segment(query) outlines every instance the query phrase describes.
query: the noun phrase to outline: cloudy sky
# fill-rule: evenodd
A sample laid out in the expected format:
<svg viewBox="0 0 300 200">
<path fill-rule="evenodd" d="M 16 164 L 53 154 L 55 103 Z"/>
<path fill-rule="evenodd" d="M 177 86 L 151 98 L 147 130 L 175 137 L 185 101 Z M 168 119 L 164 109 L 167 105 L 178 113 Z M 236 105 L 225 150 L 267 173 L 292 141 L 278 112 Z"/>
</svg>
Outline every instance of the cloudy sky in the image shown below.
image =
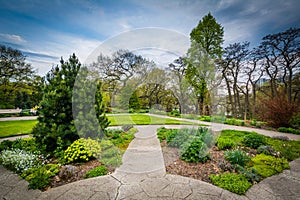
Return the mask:
<svg viewBox="0 0 300 200">
<path fill-rule="evenodd" d="M 0 0 L 0 44 L 19 49 L 27 56 L 27 61 L 37 69 L 39 74 L 43 75 L 59 62 L 61 55 L 66 59 L 74 52 L 79 58 L 81 62 L 85 62 L 86 58 L 98 47 L 104 42 L 125 32 L 148 27 L 155 27 L 175 31 L 183 34 L 188 38 L 191 31 L 209 11 L 224 28 L 224 46 L 236 42 L 250 41 L 253 47 L 258 44 L 264 35 L 283 31 L 291 27 L 300 27 L 300 0 L 250 0 L 246 1 L 240 0 L 109 0 L 8 0 Z M 142 49 L 143 55 L 153 59 L 163 58 L 167 64 L 169 58 L 164 51 L 155 50 L 149 53 Z"/>
</svg>

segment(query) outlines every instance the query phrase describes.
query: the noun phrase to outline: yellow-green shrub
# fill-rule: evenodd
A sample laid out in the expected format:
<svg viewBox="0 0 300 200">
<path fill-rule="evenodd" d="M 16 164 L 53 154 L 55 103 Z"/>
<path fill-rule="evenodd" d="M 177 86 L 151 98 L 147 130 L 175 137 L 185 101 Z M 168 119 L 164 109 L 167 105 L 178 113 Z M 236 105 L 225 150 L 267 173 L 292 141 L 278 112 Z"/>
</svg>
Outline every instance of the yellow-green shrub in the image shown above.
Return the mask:
<svg viewBox="0 0 300 200">
<path fill-rule="evenodd" d="M 89 159 L 97 158 L 101 151 L 101 148 L 99 142 L 95 140 L 88 138 L 89 139 L 81 138 L 72 143 L 67 149 L 64 153 L 64 157 L 68 163 L 75 162 L 85 162 L 91 160 Z"/>
</svg>

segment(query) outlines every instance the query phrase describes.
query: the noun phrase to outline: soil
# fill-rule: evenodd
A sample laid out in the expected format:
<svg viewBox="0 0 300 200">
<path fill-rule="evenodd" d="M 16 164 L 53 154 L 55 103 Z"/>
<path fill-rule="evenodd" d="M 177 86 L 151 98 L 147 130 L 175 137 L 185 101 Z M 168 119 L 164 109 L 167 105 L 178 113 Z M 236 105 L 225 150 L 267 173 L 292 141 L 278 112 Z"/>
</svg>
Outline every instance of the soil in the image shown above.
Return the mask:
<svg viewBox="0 0 300 200">
<path fill-rule="evenodd" d="M 167 146 L 164 140 L 161 144 L 163 155 L 167 173 L 177 175 L 179 175 L 196 179 L 211 183 L 209 176 L 211 174 L 219 174 L 226 171 L 230 170 L 231 168 L 230 164 L 225 160 L 223 151 L 218 150 L 218 148 L 214 146 L 210 151 L 210 159 L 205 163 L 189 163 L 184 161 L 179 158 L 179 149 L 177 148 Z"/>
<path fill-rule="evenodd" d="M 96 159 L 95 160 L 91 160 L 85 163 L 80 164 L 68 165 L 76 169 L 76 170 L 71 173 L 68 174 L 68 176 L 62 176 L 59 172 L 59 174 L 51 178 L 51 182 L 47 188 L 45 188 L 45 190 L 49 190 L 49 189 L 53 188 L 74 182 L 81 180 L 83 180 L 86 173 L 91 170 L 101 165 L 102 165 L 100 161 Z M 110 169 L 108 166 L 108 174 L 111 174 L 115 169 L 111 167 Z"/>
</svg>

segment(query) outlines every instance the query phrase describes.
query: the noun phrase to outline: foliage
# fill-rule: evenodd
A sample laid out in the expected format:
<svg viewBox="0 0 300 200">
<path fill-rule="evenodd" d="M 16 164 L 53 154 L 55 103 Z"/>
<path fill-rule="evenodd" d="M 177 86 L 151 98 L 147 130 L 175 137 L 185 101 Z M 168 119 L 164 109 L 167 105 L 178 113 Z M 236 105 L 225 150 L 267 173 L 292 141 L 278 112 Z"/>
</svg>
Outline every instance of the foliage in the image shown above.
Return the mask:
<svg viewBox="0 0 300 200">
<path fill-rule="evenodd" d="M 239 165 L 243 167 L 249 162 L 251 158 L 249 157 L 251 156 L 246 155 L 243 151 L 239 149 L 234 149 L 236 150 L 228 151 L 225 153 L 225 159 L 229 161 L 231 164 L 235 165 Z"/>
<path fill-rule="evenodd" d="M 250 147 L 256 149 L 260 146 L 266 144 L 265 136 L 257 134 L 250 134 L 245 136 L 244 135 L 243 144 L 244 142 L 245 146 Z"/>
<path fill-rule="evenodd" d="M 290 119 L 289 123 L 292 128 L 296 129 L 300 129 L 300 112 L 296 114 Z"/>
<path fill-rule="evenodd" d="M 199 120 L 208 122 L 212 122 L 210 121 L 212 120 L 210 116 L 207 116 L 203 115 L 199 117 Z"/>
<path fill-rule="evenodd" d="M 230 173 L 225 173 L 227 174 L 213 175 L 215 174 L 210 175 L 210 179 L 211 179 L 213 184 L 237 194 L 241 195 L 246 193 L 246 192 L 252 185 L 253 184 L 249 183 L 246 177 L 240 174 Z"/>
<path fill-rule="evenodd" d="M 272 146 L 259 146 L 257 150 L 258 153 L 261 154 L 276 156 L 277 156 L 277 152 L 274 150 Z"/>
<path fill-rule="evenodd" d="M 122 156 L 120 151 L 111 141 L 107 140 L 101 140 L 100 144 L 101 148 L 102 152 L 101 150 L 100 159 L 101 163 L 102 163 L 109 166 L 117 167 L 121 165 L 122 161 Z"/>
<path fill-rule="evenodd" d="M 201 162 L 205 163 L 210 158 L 208 150 L 209 150 L 207 144 L 203 142 L 202 138 L 198 136 L 196 136 L 190 141 L 184 142 L 180 147 L 180 151 L 179 151 L 181 159 L 187 162 Z"/>
<path fill-rule="evenodd" d="M 222 53 L 222 48 L 224 31 L 222 26 L 216 22 L 216 19 L 210 14 L 212 13 L 209 13 L 201 19 L 199 22 L 197 26 L 192 30 L 190 34 L 190 38 L 198 43 L 200 43 L 202 48 L 210 55 L 213 57 L 221 57 Z"/>
<path fill-rule="evenodd" d="M 265 178 L 271 176 L 275 174 L 280 173 L 285 169 L 289 169 L 289 164 L 287 160 L 283 158 L 278 158 L 271 156 L 263 154 L 259 154 L 257 155 L 251 159 L 253 167 L 252 168 L 256 170 L 259 175 Z"/>
<path fill-rule="evenodd" d="M 133 140 L 135 136 L 133 135 L 138 131 L 136 128 L 132 128 L 125 132 L 120 129 L 108 129 L 106 134 L 107 138 L 108 139 L 115 145 L 121 149 L 126 149 L 131 141 Z M 129 128 L 129 126 L 123 128 L 127 129 Z"/>
<path fill-rule="evenodd" d="M 260 108 L 261 116 L 265 121 L 269 122 L 271 126 L 276 128 L 281 127 L 289 127 L 289 123 L 293 116 L 297 113 L 298 113 L 299 109 L 300 108 L 298 104 L 294 102 L 289 102 L 287 96 L 281 92 L 275 97 L 270 99 L 261 99 L 263 106 Z"/>
<path fill-rule="evenodd" d="M 13 144 L 13 141 L 9 140 L 3 140 L 0 144 L 0 154 L 1 152 L 1 151 L 6 150 L 11 148 Z"/>
<path fill-rule="evenodd" d="M 18 149 L 14 149 L 10 150 L 3 150 L 0 155 L 0 163 L 7 168 L 18 173 L 22 173 L 22 172 L 39 164 L 40 161 L 38 155 Z"/>
<path fill-rule="evenodd" d="M 47 164 L 40 166 L 31 168 L 25 171 L 21 174 L 21 177 L 28 181 L 29 183 L 28 187 L 31 189 L 45 189 L 47 185 L 51 182 L 50 178 L 56 175 L 59 171 L 59 165 L 55 164 Z"/>
<path fill-rule="evenodd" d="M 275 150 L 279 152 L 280 157 L 282 157 L 288 160 L 289 161 L 295 160 L 295 159 L 300 157 L 300 141 L 286 141 L 278 139 L 271 138 L 267 138 L 267 143 L 272 146 Z"/>
<path fill-rule="evenodd" d="M 171 116 L 177 117 L 181 117 L 181 115 L 179 111 L 177 110 L 173 110 L 168 114 Z"/>
<path fill-rule="evenodd" d="M 254 133 L 253 133 L 245 131 L 229 130 L 222 130 L 219 139 L 222 138 L 226 139 L 225 138 L 233 140 L 236 144 L 237 145 L 243 145 L 244 136 L 251 134 L 256 134 Z"/>
<path fill-rule="evenodd" d="M 90 178 L 100 176 L 106 175 L 108 172 L 107 168 L 104 166 L 100 166 L 98 167 L 97 167 L 89 171 L 85 174 L 84 178 Z"/>
<path fill-rule="evenodd" d="M 67 149 L 64 153 L 64 158 L 65 158 L 67 162 L 85 162 L 91 160 L 89 159 L 97 158 L 99 155 L 101 151 L 101 148 L 99 143 L 95 140 L 88 138 L 89 139 L 80 138 L 72 143 Z"/>
<path fill-rule="evenodd" d="M 185 128 L 187 129 L 175 130 L 177 129 L 171 130 L 169 131 L 166 136 L 167 145 L 170 146 L 175 147 L 179 147 L 191 137 L 190 133 L 189 133 L 191 129 L 189 129 Z"/>
<path fill-rule="evenodd" d="M 166 127 L 162 127 L 158 129 L 157 130 L 157 136 L 160 142 L 161 142 L 166 139 L 167 135 L 171 130 L 169 129 L 164 128 Z"/>
<path fill-rule="evenodd" d="M 0 74 L 0 109 L 10 108 L 14 108 L 19 93 L 20 94 L 24 94 L 27 98 L 34 97 L 34 95 L 30 95 L 31 89 L 28 83 L 34 79 L 34 73 L 35 73 L 33 68 L 30 64 L 26 63 L 26 56 L 19 50 L 8 47 L 0 44 L 0 69 L 1 67 Z M 29 103 L 30 99 L 22 99 L 25 100 Z"/>
<path fill-rule="evenodd" d="M 246 123 L 242 120 L 237 119 L 233 118 L 229 118 L 225 120 L 224 124 L 226 124 L 238 126 L 244 126 L 245 124 Z"/>
<path fill-rule="evenodd" d="M 239 174 L 241 174 L 247 178 L 250 183 L 253 183 L 258 182 L 262 180 L 262 177 L 259 175 L 258 175 L 256 170 L 252 168 L 251 169 L 247 169 L 239 165 L 237 165 L 235 169 Z"/>
<path fill-rule="evenodd" d="M 230 149 L 236 146 L 235 142 L 232 139 L 220 137 L 219 138 L 217 141 L 217 146 L 219 150 L 221 150 Z"/>
<path fill-rule="evenodd" d="M 290 128 L 283 127 L 279 127 L 277 130 L 277 131 L 287 133 L 297 134 L 300 135 L 300 130 L 289 127 Z"/>
</svg>

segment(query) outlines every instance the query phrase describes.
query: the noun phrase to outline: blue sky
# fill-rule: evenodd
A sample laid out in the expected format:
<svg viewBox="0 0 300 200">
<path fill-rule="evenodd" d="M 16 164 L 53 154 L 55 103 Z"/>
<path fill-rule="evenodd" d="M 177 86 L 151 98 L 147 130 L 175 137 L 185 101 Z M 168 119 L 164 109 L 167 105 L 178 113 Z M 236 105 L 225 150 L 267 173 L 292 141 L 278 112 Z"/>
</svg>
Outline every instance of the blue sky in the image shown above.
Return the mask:
<svg viewBox="0 0 300 200">
<path fill-rule="evenodd" d="M 104 41 L 121 33 L 139 28 L 152 27 L 164 28 L 182 33 L 188 37 L 191 31 L 209 11 L 224 28 L 224 46 L 236 42 L 250 41 L 252 47 L 258 44 L 263 36 L 285 30 L 291 27 L 300 27 L 300 0 L 250 0 L 246 1 L 240 0 L 109 0 L 4 0 L 0 0 L 0 43 L 23 51 L 27 57 L 27 61 L 32 64 L 39 74 L 44 75 L 54 65 L 58 64 L 61 56 L 67 59 L 74 51 L 82 63 L 88 55 Z M 166 63 L 170 61 L 164 57 Z M 157 57 L 164 53 L 160 52 Z"/>
</svg>

